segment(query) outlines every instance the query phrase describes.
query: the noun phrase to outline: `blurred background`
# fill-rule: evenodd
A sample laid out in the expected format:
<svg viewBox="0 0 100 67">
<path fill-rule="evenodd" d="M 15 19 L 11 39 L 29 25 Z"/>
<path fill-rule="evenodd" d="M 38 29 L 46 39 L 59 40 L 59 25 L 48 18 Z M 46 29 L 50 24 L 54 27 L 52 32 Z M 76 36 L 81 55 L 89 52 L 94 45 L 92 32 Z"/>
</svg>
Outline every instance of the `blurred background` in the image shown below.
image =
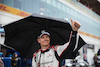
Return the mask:
<svg viewBox="0 0 100 67">
<path fill-rule="evenodd" d="M 80 22 L 81 23 L 81 27 L 78 32 L 85 41 L 87 44 L 80 49 L 79 52 L 80 59 L 84 61 L 90 66 L 95 64 L 93 59 L 95 55 L 95 53 L 98 57 L 99 59 L 100 40 L 100 0 L 0 0 L 0 50 L 3 54 L 3 57 L 8 57 L 7 54 L 12 51 L 10 51 L 9 47 L 6 47 L 4 44 L 5 34 L 5 30 L 4 32 L 3 26 L 28 16 L 34 13 L 39 13 L 37 14 L 45 15 L 58 18 L 62 18 L 66 19 L 69 23 L 71 22 L 70 19 L 71 17 L 74 21 L 76 20 Z M 66 59 L 66 67 L 69 62 L 69 61 L 70 60 Z M 13 51 L 11 54 L 15 53 L 17 51 Z M 27 59 L 23 59 L 25 60 L 25 63 L 21 62 L 24 64 L 25 64 Z M 26 64 L 26 67 L 30 66 Z M 100 65 L 99 61 L 98 59 L 98 62 Z M 8 59 L 10 59 L 9 57 Z M 70 64 L 69 66 L 71 66 Z"/>
</svg>

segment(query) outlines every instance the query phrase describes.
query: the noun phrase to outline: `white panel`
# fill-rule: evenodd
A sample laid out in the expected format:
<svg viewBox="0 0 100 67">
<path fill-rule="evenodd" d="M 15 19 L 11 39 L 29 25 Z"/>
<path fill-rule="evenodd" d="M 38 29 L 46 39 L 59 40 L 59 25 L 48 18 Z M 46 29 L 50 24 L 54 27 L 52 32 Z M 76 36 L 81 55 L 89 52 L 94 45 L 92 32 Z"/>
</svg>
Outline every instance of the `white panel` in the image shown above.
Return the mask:
<svg viewBox="0 0 100 67">
<path fill-rule="evenodd" d="M 80 35 L 84 40 L 87 44 L 100 45 L 100 40 L 95 38 L 84 35 L 80 34 Z"/>
<path fill-rule="evenodd" d="M 93 49 L 87 49 L 87 60 L 90 66 L 91 65 L 95 62 L 93 60 L 94 54 Z"/>
<path fill-rule="evenodd" d="M 23 18 L 23 17 L 11 14 L 6 12 L 0 11 L 0 24 L 5 25 L 18 20 Z"/>
<path fill-rule="evenodd" d="M 0 35 L 0 44 L 3 44 L 4 42 L 4 37 L 1 37 L 1 32 Z"/>
</svg>

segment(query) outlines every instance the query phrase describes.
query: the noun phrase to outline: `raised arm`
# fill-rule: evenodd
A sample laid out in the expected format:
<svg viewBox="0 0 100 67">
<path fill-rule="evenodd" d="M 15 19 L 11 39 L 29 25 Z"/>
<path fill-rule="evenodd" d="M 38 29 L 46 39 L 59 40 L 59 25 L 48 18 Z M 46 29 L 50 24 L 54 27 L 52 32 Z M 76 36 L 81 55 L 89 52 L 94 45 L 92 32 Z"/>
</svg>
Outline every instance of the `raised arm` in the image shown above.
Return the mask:
<svg viewBox="0 0 100 67">
<path fill-rule="evenodd" d="M 73 22 L 72 18 L 71 21 L 72 30 L 70 34 L 69 42 L 68 42 L 63 45 L 58 45 L 57 48 L 57 52 L 60 58 L 61 57 L 65 57 L 63 55 L 67 55 L 73 52 L 73 49 L 74 51 L 76 47 L 74 47 L 78 44 L 79 36 L 77 32 L 78 28 L 79 29 L 81 25 L 78 21 L 75 21 Z M 67 54 L 65 54 L 65 53 L 66 53 Z"/>
</svg>

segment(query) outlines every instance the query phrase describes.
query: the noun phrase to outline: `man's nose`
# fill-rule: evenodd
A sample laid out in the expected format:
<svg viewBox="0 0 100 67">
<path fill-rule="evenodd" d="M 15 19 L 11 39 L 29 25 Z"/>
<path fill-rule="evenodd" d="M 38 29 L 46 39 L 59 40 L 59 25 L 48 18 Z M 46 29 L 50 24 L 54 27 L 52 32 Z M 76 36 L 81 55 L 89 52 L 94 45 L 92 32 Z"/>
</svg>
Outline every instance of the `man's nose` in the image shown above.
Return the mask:
<svg viewBox="0 0 100 67">
<path fill-rule="evenodd" d="M 47 40 L 47 37 L 43 38 L 46 40 Z"/>
</svg>

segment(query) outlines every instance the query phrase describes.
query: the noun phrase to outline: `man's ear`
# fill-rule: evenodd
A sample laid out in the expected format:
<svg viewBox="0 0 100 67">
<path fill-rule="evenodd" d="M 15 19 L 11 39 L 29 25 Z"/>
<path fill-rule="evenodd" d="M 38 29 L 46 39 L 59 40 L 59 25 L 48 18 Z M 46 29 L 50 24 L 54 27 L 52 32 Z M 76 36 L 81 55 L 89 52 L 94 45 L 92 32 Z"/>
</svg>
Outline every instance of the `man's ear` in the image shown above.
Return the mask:
<svg viewBox="0 0 100 67">
<path fill-rule="evenodd" d="M 37 39 L 38 43 L 40 43 L 39 39 Z"/>
</svg>

